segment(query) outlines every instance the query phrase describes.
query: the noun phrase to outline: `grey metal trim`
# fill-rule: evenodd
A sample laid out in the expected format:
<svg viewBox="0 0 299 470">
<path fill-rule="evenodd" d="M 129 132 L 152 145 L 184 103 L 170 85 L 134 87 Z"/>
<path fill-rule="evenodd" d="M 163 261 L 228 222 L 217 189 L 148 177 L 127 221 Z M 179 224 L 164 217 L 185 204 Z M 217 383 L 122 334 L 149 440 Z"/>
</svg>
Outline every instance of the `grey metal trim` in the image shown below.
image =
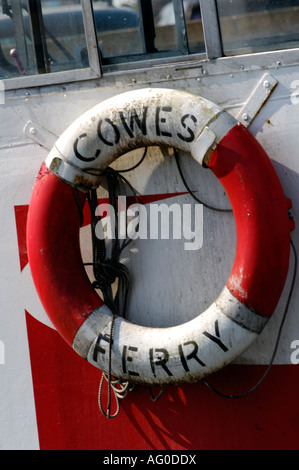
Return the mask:
<svg viewBox="0 0 299 470">
<path fill-rule="evenodd" d="M 86 0 L 81 2 L 86 41 L 88 53 L 90 67 L 92 71 L 96 73 L 99 78 L 102 74 L 102 69 L 101 64 L 97 37 L 94 19 L 92 0 Z"/>
<path fill-rule="evenodd" d="M 7 79 L 2 80 L 6 91 L 13 90 L 44 86 L 57 85 L 62 84 L 99 78 L 98 74 L 89 68 L 84 69 L 75 69 L 66 71 L 50 73 L 46 74 L 25 76 Z"/>
<path fill-rule="evenodd" d="M 265 73 L 259 81 L 256 86 L 254 90 L 253 90 L 244 106 L 241 108 L 236 118 L 238 121 L 242 122 L 243 125 L 248 128 L 262 107 L 265 102 L 270 96 L 276 86 L 278 82 L 270 73 Z"/>
<path fill-rule="evenodd" d="M 186 26 L 183 2 L 182 0 L 173 0 L 173 4 L 175 19 L 176 32 L 178 49 L 183 54 L 189 54 L 189 49 L 187 33 Z"/>
<path fill-rule="evenodd" d="M 216 0 L 200 0 L 200 4 L 204 36 L 206 49 L 206 54 L 208 59 L 213 59 L 218 58 L 223 56 L 223 50 L 221 34 L 219 22 L 217 4 Z"/>
<path fill-rule="evenodd" d="M 156 82 L 167 82 L 190 78 L 197 78 L 227 74 L 242 74 L 248 71 L 262 71 L 286 67 L 299 65 L 299 48 L 240 55 L 219 58 L 216 60 L 209 60 L 205 58 L 203 54 L 197 54 L 186 56 L 179 56 L 134 62 L 130 62 L 113 66 L 103 66 L 104 74 L 102 78 L 103 82 L 103 86 L 113 80 L 124 85 L 133 83 L 140 86 L 144 84 Z"/>
</svg>

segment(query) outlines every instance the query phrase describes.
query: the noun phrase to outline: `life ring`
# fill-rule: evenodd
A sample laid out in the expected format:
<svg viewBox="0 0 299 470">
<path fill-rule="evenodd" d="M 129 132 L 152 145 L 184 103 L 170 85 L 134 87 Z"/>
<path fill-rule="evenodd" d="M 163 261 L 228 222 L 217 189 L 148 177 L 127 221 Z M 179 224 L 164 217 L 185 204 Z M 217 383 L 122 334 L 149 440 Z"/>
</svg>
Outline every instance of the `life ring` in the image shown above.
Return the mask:
<svg viewBox="0 0 299 470">
<path fill-rule="evenodd" d="M 186 92 L 167 89 L 143 89 L 122 94 L 101 102 L 77 119 L 59 138 L 42 167 L 34 187 L 28 213 L 27 240 L 29 261 L 35 286 L 45 310 L 53 324 L 64 339 L 77 353 L 102 371 L 108 372 L 108 352 L 112 313 L 94 290 L 87 276 L 82 262 L 79 244 L 80 217 L 73 189 L 74 185 L 80 189 L 79 196 L 82 206 L 86 199 L 86 192 L 100 184 L 99 171 L 91 172 L 88 168 L 104 169 L 118 157 L 130 150 L 151 145 L 164 145 L 189 152 L 195 160 L 212 170 L 222 184 L 230 200 L 235 218 L 237 234 L 236 256 L 229 279 L 218 297 L 207 310 L 192 320 L 178 326 L 167 328 L 152 328 L 135 325 L 119 316 L 115 318 L 111 359 L 111 373 L 116 378 L 142 384 L 174 384 L 199 380 L 231 362 L 243 352 L 260 333 L 272 314 L 282 293 L 288 270 L 290 243 L 290 230 L 294 227 L 288 216 L 290 201 L 286 199 L 272 163 L 260 145 L 247 129 L 221 108 L 210 101 Z"/>
</svg>

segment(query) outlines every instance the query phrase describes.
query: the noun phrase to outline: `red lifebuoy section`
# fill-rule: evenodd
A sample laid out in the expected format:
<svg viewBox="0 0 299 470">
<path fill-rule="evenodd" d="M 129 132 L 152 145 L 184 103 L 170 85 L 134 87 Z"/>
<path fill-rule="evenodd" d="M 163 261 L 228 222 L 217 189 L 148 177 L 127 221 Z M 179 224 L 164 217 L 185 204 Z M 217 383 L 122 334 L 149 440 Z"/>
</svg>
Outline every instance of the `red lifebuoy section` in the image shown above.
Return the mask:
<svg viewBox="0 0 299 470">
<path fill-rule="evenodd" d="M 177 383 L 197 380 L 222 367 L 241 354 L 258 335 L 274 311 L 283 289 L 288 271 L 290 243 L 290 231 L 294 226 L 288 215 L 290 201 L 286 199 L 280 183 L 270 159 L 257 141 L 245 127 L 229 118 L 225 125 L 217 129 L 215 140 L 205 149 L 203 159 L 206 166 L 212 170 L 224 187 L 233 208 L 237 232 L 237 244 L 234 265 L 224 290 L 207 311 L 192 321 L 176 327 L 161 329 L 139 327 L 119 318 L 115 324 L 118 340 L 113 342 L 112 373 L 115 377 L 127 379 L 141 383 Z M 27 228 L 27 242 L 29 261 L 36 289 L 48 316 L 65 341 L 90 362 L 102 370 L 107 370 L 107 355 L 102 346 L 100 355 L 95 353 L 99 341 L 109 329 L 111 316 L 89 281 L 82 262 L 79 243 L 80 215 L 74 192 L 74 179 L 68 182 L 64 169 L 62 175 L 57 176 L 50 164 L 43 164 L 34 187 L 29 209 Z M 181 99 L 182 103 L 189 99 L 195 109 L 190 122 L 195 124 L 200 120 L 197 112 L 207 112 L 208 117 L 199 128 L 189 128 L 188 132 L 190 151 L 197 160 L 201 135 L 212 122 L 225 120 L 228 115 L 213 104 L 216 118 L 212 120 L 210 103 L 187 93 L 164 89 L 159 95 L 157 90 L 148 90 L 148 97 L 143 89 L 137 97 L 135 92 L 121 95 L 119 109 L 125 109 L 134 101 L 134 111 L 139 105 L 141 117 L 146 106 L 148 115 L 155 98 L 159 104 L 160 109 L 168 110 Z M 136 148 L 144 145 L 165 143 L 181 149 L 177 139 L 168 139 L 179 124 L 187 121 L 185 110 L 177 109 L 176 115 L 167 128 L 164 120 L 163 136 L 145 135 L 146 124 L 151 128 L 145 121 L 135 129 L 136 133 L 129 143 L 120 139 L 120 148 L 114 154 L 118 156 L 129 148 Z M 106 120 L 115 137 L 115 128 L 105 114 L 115 102 L 108 101 L 101 104 L 99 111 L 102 123 Z M 113 161 L 113 149 L 110 145 L 109 153 L 103 158 L 99 149 L 99 168 L 103 168 L 103 159 L 106 163 Z M 138 351 L 138 358 L 131 352 L 130 368 L 124 366 L 124 352 Z M 57 156 L 66 155 L 57 147 L 52 151 L 57 169 Z M 75 156 L 61 162 L 75 168 Z M 80 202 L 83 207 L 86 197 L 86 192 L 78 190 Z M 135 345 L 128 345 L 123 338 L 134 337 Z M 65 139 L 69 139 L 70 134 L 67 130 Z M 154 355 L 159 350 L 159 361 Z M 107 133 L 106 142 L 112 142 Z M 83 116 L 81 121 L 86 122 L 87 117 Z M 181 111 L 181 117 L 179 121 L 177 115 Z M 199 346 L 202 356 L 198 356 Z M 206 137 L 202 142 L 206 146 Z M 84 173 L 84 166 L 79 170 Z"/>
<path fill-rule="evenodd" d="M 289 263 L 290 237 L 290 232 L 294 227 L 294 222 L 288 218 L 288 210 L 291 206 L 291 201 L 285 198 L 277 175 L 269 158 L 259 143 L 242 124 L 238 124 L 223 138 L 211 156 L 208 165 L 222 184 L 228 195 L 234 212 L 237 234 L 237 245 L 234 263 L 227 285 L 235 297 L 254 311 L 269 317 L 273 312 L 280 297 L 284 285 Z"/>
<path fill-rule="evenodd" d="M 73 187 L 65 183 L 50 171 L 43 164 L 34 187 L 28 212 L 27 233 L 27 247 L 30 267 L 37 292 L 48 316 L 55 327 L 68 344 L 72 345 L 73 339 L 78 328 L 91 313 L 103 303 L 91 285 L 82 262 L 79 240 L 80 218 L 79 208 L 75 199 Z M 79 191 L 79 197 L 83 207 L 87 195 Z"/>
</svg>

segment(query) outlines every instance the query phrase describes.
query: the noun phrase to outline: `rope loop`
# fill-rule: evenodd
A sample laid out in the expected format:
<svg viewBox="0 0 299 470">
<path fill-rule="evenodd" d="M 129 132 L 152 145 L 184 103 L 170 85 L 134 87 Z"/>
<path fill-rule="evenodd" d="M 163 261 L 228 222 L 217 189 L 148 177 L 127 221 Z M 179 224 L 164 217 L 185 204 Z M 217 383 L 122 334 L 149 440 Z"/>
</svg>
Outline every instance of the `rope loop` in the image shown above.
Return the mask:
<svg viewBox="0 0 299 470">
<path fill-rule="evenodd" d="M 124 382 L 120 380 L 113 378 L 111 374 L 111 362 L 113 329 L 114 319 L 115 315 L 126 316 L 126 307 L 131 280 L 129 271 L 125 264 L 120 261 L 120 257 L 123 250 L 132 240 L 123 240 L 120 242 L 117 223 L 116 223 L 114 236 L 111 242 L 111 253 L 109 257 L 107 255 L 107 248 L 104 240 L 97 237 L 95 231 L 96 224 L 101 220 L 96 210 L 98 205 L 98 202 L 96 190 L 90 190 L 88 197 L 88 201 L 91 214 L 91 232 L 93 252 L 93 262 L 88 264 L 92 264 L 94 277 L 93 287 L 101 290 L 104 298 L 105 304 L 110 308 L 113 313 L 111 325 L 109 348 L 109 369 L 108 373 L 103 372 L 100 383 L 98 398 L 99 407 L 102 414 L 108 418 L 113 418 L 117 416 L 119 412 L 119 399 L 125 398 L 129 392 L 133 390 L 132 384 L 128 381 Z M 147 148 L 145 148 L 142 158 L 133 167 L 123 170 L 118 171 L 110 167 L 100 171 L 105 178 L 106 176 L 109 196 L 109 202 L 115 211 L 117 211 L 117 196 L 121 185 L 125 193 L 128 186 L 138 203 L 138 195 L 136 191 L 126 178 L 121 174 L 134 169 L 142 163 L 147 153 Z M 102 393 L 104 381 L 108 382 L 108 394 L 107 411 L 103 410 L 102 399 Z M 113 392 L 116 403 L 116 410 L 114 414 L 111 414 L 111 392 Z M 118 279 L 118 283 L 115 296 L 112 292 L 112 286 Z"/>
</svg>

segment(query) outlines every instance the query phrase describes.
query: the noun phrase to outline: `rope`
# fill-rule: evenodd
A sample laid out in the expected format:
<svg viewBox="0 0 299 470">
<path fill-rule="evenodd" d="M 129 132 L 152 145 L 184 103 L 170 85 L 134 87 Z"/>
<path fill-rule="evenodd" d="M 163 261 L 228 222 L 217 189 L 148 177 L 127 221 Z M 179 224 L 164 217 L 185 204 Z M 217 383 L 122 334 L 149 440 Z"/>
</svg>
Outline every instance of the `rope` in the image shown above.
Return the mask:
<svg viewBox="0 0 299 470">
<path fill-rule="evenodd" d="M 85 263 L 85 265 L 92 265 L 95 279 L 92 285 L 96 289 L 100 289 L 103 295 L 105 304 L 112 310 L 112 316 L 109 341 L 108 364 L 108 373 L 103 372 L 100 383 L 98 397 L 99 408 L 103 415 L 109 419 L 117 416 L 119 412 L 119 400 L 125 397 L 129 391 L 133 391 L 133 385 L 128 381 L 123 381 L 112 377 L 111 367 L 112 359 L 112 350 L 114 323 L 116 316 L 126 317 L 126 309 L 131 279 L 129 271 L 125 265 L 119 261 L 122 251 L 131 241 L 126 239 L 120 242 L 119 235 L 119 230 L 117 216 L 116 219 L 114 236 L 111 242 L 111 255 L 107 258 L 107 253 L 105 240 L 99 239 L 95 233 L 96 224 L 101 220 L 100 216 L 96 215 L 96 210 L 98 203 L 96 189 L 91 189 L 88 195 L 88 201 L 91 214 L 91 230 L 93 261 L 92 263 Z M 95 173 L 95 171 L 106 177 L 108 187 L 109 203 L 113 207 L 114 213 L 117 213 L 117 195 L 121 185 L 126 195 L 126 186 L 128 186 L 138 203 L 138 195 L 136 191 L 126 178 L 121 174 L 135 169 L 142 163 L 147 153 L 146 147 L 141 158 L 133 167 L 122 170 L 115 170 L 109 166 L 103 170 L 89 168 L 85 171 Z M 102 394 L 104 381 L 108 382 L 108 395 L 107 410 L 105 411 L 102 404 Z M 113 391 L 116 404 L 116 410 L 114 414 L 111 414 L 111 392 Z M 112 285 L 118 279 L 117 291 L 113 297 Z M 75 197 L 77 197 L 76 190 Z"/>
<path fill-rule="evenodd" d="M 205 385 L 215 393 L 220 396 L 224 398 L 235 399 L 242 398 L 247 396 L 254 391 L 260 386 L 267 376 L 273 364 L 278 348 L 283 328 L 287 315 L 289 306 L 292 296 L 294 288 L 297 272 L 297 253 L 294 245 L 291 239 L 291 246 L 293 250 L 294 258 L 294 268 L 291 285 L 288 296 L 282 319 L 280 325 L 275 344 L 270 361 L 266 370 L 262 376 L 254 386 L 247 391 L 238 395 L 226 394 L 218 390 L 214 387 L 208 382 L 204 379 L 202 380 Z"/>
<path fill-rule="evenodd" d="M 149 390 L 150 396 L 153 402 L 159 401 L 158 400 L 161 396 L 164 390 L 165 386 L 166 385 L 162 385 L 161 388 L 156 396 L 154 396 L 153 392 L 151 387 L 149 385 Z"/>
<path fill-rule="evenodd" d="M 181 177 L 183 183 L 189 193 L 195 201 L 201 204 L 206 208 L 214 211 L 221 212 L 232 212 L 232 209 L 227 209 L 217 208 L 206 203 L 201 200 L 195 196 L 193 191 L 190 188 L 188 184 L 182 171 L 181 166 L 179 160 L 179 155 L 176 149 L 174 149 L 174 154 L 178 170 Z"/>
</svg>

